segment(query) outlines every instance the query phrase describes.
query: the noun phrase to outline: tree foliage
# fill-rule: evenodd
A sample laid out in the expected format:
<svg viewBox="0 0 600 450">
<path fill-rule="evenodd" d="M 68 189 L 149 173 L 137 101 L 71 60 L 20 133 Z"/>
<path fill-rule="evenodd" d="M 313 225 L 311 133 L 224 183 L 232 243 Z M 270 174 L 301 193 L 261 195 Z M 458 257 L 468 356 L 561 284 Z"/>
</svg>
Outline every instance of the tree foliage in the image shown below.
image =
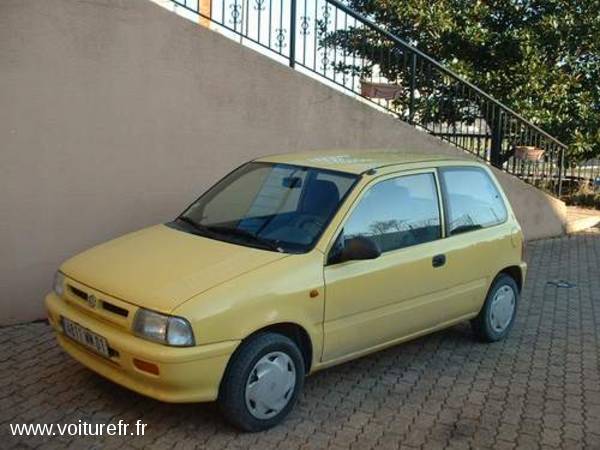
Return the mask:
<svg viewBox="0 0 600 450">
<path fill-rule="evenodd" d="M 346 0 L 350 7 L 368 17 L 392 33 L 430 55 L 568 145 L 570 155 L 578 160 L 600 155 L 600 0 L 505 0 L 489 1 L 475 0 Z M 329 36 L 329 42 L 348 51 L 376 54 L 368 45 L 376 47 L 383 44 L 374 35 L 365 30 L 354 29 Z M 419 88 L 427 92 L 427 79 L 421 79 Z M 392 78 L 395 67 L 381 67 Z"/>
</svg>

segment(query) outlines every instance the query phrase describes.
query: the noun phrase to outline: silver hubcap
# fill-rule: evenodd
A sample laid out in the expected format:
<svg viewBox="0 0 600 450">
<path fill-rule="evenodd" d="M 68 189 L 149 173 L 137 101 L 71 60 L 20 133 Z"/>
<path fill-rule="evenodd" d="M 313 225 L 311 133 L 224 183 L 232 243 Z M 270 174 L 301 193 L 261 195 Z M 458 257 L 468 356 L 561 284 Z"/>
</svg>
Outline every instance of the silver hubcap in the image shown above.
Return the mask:
<svg viewBox="0 0 600 450">
<path fill-rule="evenodd" d="M 496 293 L 492 301 L 490 312 L 490 322 L 494 331 L 499 333 L 505 330 L 510 323 L 514 314 L 516 303 L 516 299 L 515 294 L 512 288 L 508 286 L 502 286 Z"/>
<path fill-rule="evenodd" d="M 245 395 L 246 404 L 249 411 L 253 416 L 259 419 L 267 419 L 275 416 L 288 404 L 293 394 L 296 381 L 296 369 L 293 361 L 288 355 L 282 352 L 271 352 L 261 358 L 255 365 L 251 371 L 248 380 L 246 384 Z"/>
</svg>

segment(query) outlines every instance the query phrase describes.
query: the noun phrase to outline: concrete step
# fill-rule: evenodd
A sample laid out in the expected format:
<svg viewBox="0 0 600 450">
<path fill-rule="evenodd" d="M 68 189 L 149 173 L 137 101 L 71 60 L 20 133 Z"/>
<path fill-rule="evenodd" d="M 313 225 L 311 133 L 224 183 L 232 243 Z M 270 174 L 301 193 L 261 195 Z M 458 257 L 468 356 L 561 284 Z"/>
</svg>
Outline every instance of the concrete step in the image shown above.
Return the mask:
<svg viewBox="0 0 600 450">
<path fill-rule="evenodd" d="M 573 206 L 569 206 L 567 209 L 567 216 L 566 233 L 569 234 L 585 230 L 600 225 L 600 210 L 582 208 Z"/>
</svg>

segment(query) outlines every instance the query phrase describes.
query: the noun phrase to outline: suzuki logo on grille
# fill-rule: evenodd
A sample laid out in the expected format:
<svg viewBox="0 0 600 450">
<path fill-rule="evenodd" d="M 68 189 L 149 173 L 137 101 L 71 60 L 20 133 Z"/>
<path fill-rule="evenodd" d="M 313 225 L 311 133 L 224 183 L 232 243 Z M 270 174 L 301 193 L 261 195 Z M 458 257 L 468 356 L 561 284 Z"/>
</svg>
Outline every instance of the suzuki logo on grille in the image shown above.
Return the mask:
<svg viewBox="0 0 600 450">
<path fill-rule="evenodd" d="M 93 308 L 96 306 L 97 299 L 93 294 L 89 294 L 91 295 L 88 295 L 87 300 L 88 305 Z"/>
</svg>

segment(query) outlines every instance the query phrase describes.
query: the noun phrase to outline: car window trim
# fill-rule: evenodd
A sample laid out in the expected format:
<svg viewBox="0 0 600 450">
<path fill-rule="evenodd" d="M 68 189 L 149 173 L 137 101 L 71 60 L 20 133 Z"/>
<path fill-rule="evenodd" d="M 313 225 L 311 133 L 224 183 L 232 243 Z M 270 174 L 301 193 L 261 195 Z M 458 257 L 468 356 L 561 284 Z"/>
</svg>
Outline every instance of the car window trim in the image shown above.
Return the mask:
<svg viewBox="0 0 600 450">
<path fill-rule="evenodd" d="M 507 203 L 503 195 L 503 192 L 495 179 L 482 167 L 471 165 L 451 165 L 451 166 L 436 167 L 441 190 L 441 197 L 443 205 L 443 214 L 445 224 L 449 224 L 449 205 L 448 190 L 443 176 L 443 172 L 448 171 L 446 172 L 461 170 L 477 171 L 484 174 L 485 176 L 496 190 L 502 202 L 505 212 L 505 216 L 504 220 L 489 226 L 482 226 L 478 229 L 463 232 L 453 235 L 449 233 L 449 227 L 445 226 L 444 229 L 444 239 L 459 236 L 490 229 L 506 224 L 509 219 L 509 213 L 510 211 L 506 203 Z"/>
</svg>

